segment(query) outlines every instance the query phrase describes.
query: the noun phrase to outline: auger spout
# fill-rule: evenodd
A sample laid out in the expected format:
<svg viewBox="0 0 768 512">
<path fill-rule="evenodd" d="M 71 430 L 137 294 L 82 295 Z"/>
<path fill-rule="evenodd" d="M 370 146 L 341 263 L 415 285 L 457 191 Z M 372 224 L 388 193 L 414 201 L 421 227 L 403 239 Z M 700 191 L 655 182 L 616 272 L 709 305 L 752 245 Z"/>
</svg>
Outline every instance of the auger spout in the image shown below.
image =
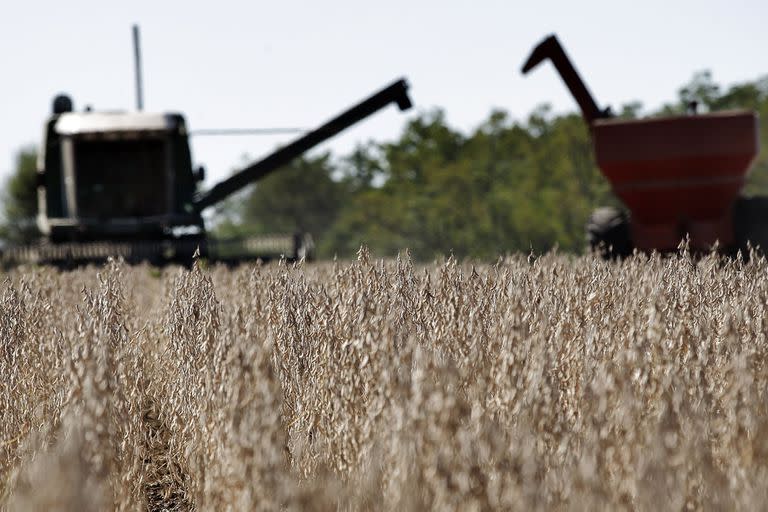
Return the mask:
<svg viewBox="0 0 768 512">
<path fill-rule="evenodd" d="M 327 140 L 363 119 L 375 113 L 391 103 L 396 103 L 402 112 L 411 108 L 412 103 L 407 93 L 408 85 L 404 79 L 400 79 L 332 119 L 321 126 L 238 172 L 229 178 L 219 183 L 210 189 L 195 196 L 194 205 L 198 212 L 217 203 L 251 183 L 261 179 L 277 169 L 287 164 L 313 147 Z"/>
<path fill-rule="evenodd" d="M 548 59 L 552 62 L 574 98 L 578 104 L 584 118 L 589 125 L 597 119 L 611 117 L 609 109 L 601 110 L 597 105 L 592 95 L 573 65 L 555 35 L 550 35 L 535 47 L 522 68 L 522 73 L 526 74 L 543 61 Z"/>
</svg>

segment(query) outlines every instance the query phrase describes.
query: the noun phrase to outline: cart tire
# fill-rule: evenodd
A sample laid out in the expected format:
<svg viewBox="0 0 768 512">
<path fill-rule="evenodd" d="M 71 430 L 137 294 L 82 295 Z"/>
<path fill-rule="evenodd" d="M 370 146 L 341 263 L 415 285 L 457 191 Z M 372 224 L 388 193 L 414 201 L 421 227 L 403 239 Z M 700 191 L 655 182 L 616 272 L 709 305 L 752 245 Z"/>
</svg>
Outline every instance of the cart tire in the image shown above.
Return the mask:
<svg viewBox="0 0 768 512">
<path fill-rule="evenodd" d="M 605 259 L 620 259 L 630 256 L 633 251 L 628 216 L 624 211 L 611 207 L 602 207 L 595 210 L 590 216 L 586 226 L 586 234 L 590 250 Z"/>
</svg>

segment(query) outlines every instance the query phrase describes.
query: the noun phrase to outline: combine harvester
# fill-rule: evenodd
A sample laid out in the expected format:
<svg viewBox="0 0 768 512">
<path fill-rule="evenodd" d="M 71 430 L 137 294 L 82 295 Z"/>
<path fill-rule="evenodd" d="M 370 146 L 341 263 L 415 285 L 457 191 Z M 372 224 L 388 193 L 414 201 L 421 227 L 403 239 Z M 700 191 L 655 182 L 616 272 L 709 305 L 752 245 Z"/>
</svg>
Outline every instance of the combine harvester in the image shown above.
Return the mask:
<svg viewBox="0 0 768 512">
<path fill-rule="evenodd" d="M 23 263 L 40 263 L 64 266 L 103 262 L 109 257 L 119 256 L 130 262 L 148 261 L 154 264 L 175 263 L 189 264 L 195 252 L 214 261 L 232 262 L 280 257 L 292 260 L 310 257 L 312 246 L 311 237 L 304 233 L 221 241 L 210 238 L 206 232 L 202 212 L 248 185 L 265 177 L 315 146 L 392 103 L 404 111 L 412 107 L 405 80 L 398 80 L 319 127 L 242 170 L 206 191 L 196 190 L 205 176 L 202 168 L 194 169 L 191 161 L 187 125 L 180 113 L 142 113 L 142 101 L 137 30 L 133 29 L 137 61 L 137 112 L 74 112 L 71 99 L 65 95 L 54 98 L 52 115 L 46 122 L 38 163 L 38 226 L 44 238 L 34 245 L 5 247 L 0 253 L 0 261 L 5 266 Z"/>
<path fill-rule="evenodd" d="M 691 105 L 689 115 L 631 119 L 613 118 L 610 109 L 600 109 L 555 36 L 551 35 L 535 47 L 521 70 L 525 74 L 547 58 L 552 62 L 578 104 L 591 133 L 596 161 L 615 193 L 627 207 L 626 211 L 608 207 L 598 208 L 587 223 L 587 237 L 591 248 L 606 257 L 622 257 L 630 255 L 634 250 L 668 252 L 677 250 L 682 239 L 688 237 L 690 250 L 704 252 L 716 247 L 727 255 L 747 250 L 748 244 L 768 248 L 768 198 L 740 196 L 748 172 L 759 151 L 758 115 L 753 111 L 739 110 L 696 114 L 696 105 Z"/>
</svg>

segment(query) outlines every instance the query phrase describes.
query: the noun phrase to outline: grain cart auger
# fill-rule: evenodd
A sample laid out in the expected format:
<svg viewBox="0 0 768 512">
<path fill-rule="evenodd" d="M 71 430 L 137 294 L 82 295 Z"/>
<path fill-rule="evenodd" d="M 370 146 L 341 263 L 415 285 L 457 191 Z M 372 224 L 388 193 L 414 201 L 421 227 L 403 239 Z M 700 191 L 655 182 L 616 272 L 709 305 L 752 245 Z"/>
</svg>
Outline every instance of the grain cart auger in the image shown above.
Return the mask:
<svg viewBox="0 0 768 512">
<path fill-rule="evenodd" d="M 203 177 L 202 169 L 192 169 L 186 121 L 180 113 L 113 112 L 74 112 L 70 98 L 61 95 L 54 100 L 53 113 L 46 123 L 38 164 L 38 225 L 45 238 L 38 244 L 4 248 L 0 258 L 4 264 L 35 262 L 68 265 L 103 261 L 110 256 L 120 256 L 131 262 L 146 260 L 156 263 L 177 262 L 188 263 L 198 247 L 202 255 L 213 260 L 226 261 L 284 256 L 289 259 L 305 257 L 310 247 L 306 236 L 291 235 L 223 241 L 209 238 L 206 233 L 202 212 L 235 192 L 284 166 L 308 150 L 392 103 L 404 111 L 411 107 L 407 82 L 400 79 L 324 124 L 240 171 L 207 191 L 195 190 Z"/>
<path fill-rule="evenodd" d="M 693 251 L 708 251 L 717 244 L 722 251 L 730 253 L 747 248 L 747 242 L 768 248 L 768 198 L 740 196 L 749 169 L 759 151 L 758 117 L 754 111 L 738 110 L 696 114 L 694 104 L 689 115 L 670 116 L 639 119 L 620 119 L 612 117 L 610 109 L 600 109 L 555 36 L 551 34 L 535 48 L 522 68 L 524 75 L 547 58 L 552 62 L 575 99 L 590 130 L 597 164 L 628 211 L 602 207 L 593 213 L 587 225 L 587 236 L 590 246 L 605 256 L 627 256 L 634 250 L 667 252 L 675 250 L 686 235 Z"/>
</svg>

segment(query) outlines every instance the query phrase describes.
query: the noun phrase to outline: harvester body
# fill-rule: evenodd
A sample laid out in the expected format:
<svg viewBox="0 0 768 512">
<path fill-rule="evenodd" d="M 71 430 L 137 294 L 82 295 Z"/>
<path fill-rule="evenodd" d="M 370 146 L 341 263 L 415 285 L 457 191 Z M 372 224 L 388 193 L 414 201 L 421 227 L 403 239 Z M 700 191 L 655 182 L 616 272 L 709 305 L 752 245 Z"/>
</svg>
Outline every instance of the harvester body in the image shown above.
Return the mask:
<svg viewBox="0 0 768 512">
<path fill-rule="evenodd" d="M 198 190 L 204 175 L 202 168 L 194 169 L 190 153 L 187 125 L 181 113 L 169 113 L 72 111 L 70 98 L 56 97 L 53 113 L 45 124 L 44 139 L 38 162 L 38 226 L 44 238 L 40 243 L 29 246 L 7 248 L 0 255 L 5 263 L 25 262 L 76 263 L 102 260 L 109 256 L 121 256 L 131 261 L 148 260 L 159 263 L 191 261 L 194 251 L 211 258 L 226 259 L 284 257 L 289 258 L 307 257 L 311 239 L 301 233 L 224 242 L 212 240 L 206 234 L 202 211 L 287 164 L 308 150 L 392 103 L 404 111 L 411 107 L 407 83 L 401 78 L 318 128 L 307 133 L 206 191 Z"/>
<path fill-rule="evenodd" d="M 100 240 L 147 240 L 164 238 L 180 228 L 203 231 L 201 214 L 195 210 L 192 200 L 198 180 L 192 169 L 185 119 L 178 113 L 98 113 L 85 111 L 54 114 L 47 124 L 38 166 L 38 228 L 52 242 L 80 242 Z"/>
<path fill-rule="evenodd" d="M 587 232 L 592 246 L 613 244 L 624 252 L 633 248 L 645 251 L 672 251 L 677 249 L 682 239 L 687 236 L 691 249 L 706 251 L 717 245 L 723 250 L 730 251 L 745 247 L 747 241 L 757 244 L 764 243 L 761 238 L 739 228 L 739 223 L 748 224 L 750 219 L 739 219 L 736 212 L 743 211 L 737 204 L 749 170 L 759 151 L 759 127 L 756 113 L 744 110 L 696 114 L 694 105 L 690 115 L 671 116 L 642 119 L 613 119 L 609 109 L 600 109 L 554 35 L 550 36 L 535 48 L 523 68 L 524 74 L 547 58 L 551 60 L 579 105 L 590 130 L 596 162 L 617 196 L 629 210 L 628 227 L 602 210 L 600 220 L 591 219 Z M 612 223 L 609 228 L 602 229 L 606 221 Z M 619 239 L 626 235 L 630 238 L 626 241 Z"/>
</svg>

